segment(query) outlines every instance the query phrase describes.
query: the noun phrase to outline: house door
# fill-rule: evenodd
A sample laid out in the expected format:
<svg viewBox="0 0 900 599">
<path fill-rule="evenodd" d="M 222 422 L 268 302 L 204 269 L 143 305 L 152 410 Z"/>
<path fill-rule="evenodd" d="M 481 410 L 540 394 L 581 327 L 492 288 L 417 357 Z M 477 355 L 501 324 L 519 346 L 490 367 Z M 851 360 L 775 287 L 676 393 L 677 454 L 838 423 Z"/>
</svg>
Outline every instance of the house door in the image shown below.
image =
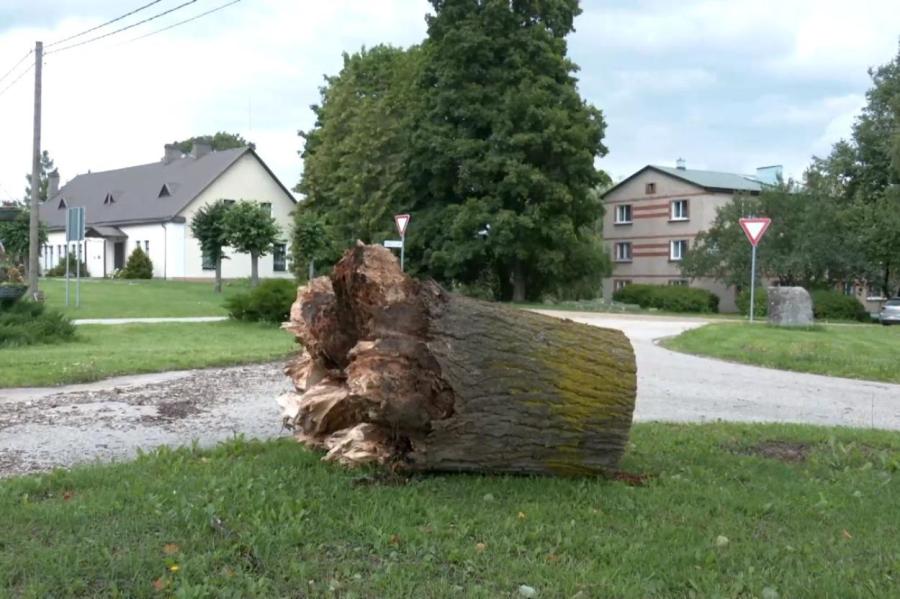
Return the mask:
<svg viewBox="0 0 900 599">
<path fill-rule="evenodd" d="M 125 241 L 118 241 L 114 243 L 114 263 L 113 268 L 116 270 L 122 269 L 124 267 L 125 247 Z"/>
</svg>

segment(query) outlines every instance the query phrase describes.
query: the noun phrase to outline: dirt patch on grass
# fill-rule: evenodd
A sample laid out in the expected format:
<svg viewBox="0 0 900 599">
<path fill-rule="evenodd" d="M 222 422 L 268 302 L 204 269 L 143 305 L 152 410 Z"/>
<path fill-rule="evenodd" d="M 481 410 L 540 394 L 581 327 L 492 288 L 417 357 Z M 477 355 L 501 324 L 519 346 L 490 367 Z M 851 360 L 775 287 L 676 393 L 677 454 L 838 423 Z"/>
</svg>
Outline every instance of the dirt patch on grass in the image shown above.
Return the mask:
<svg viewBox="0 0 900 599">
<path fill-rule="evenodd" d="M 770 459 L 774 459 L 788 463 L 797 463 L 804 462 L 807 458 L 812 448 L 810 444 L 800 442 L 777 440 L 771 440 L 759 443 L 746 449 L 744 453 Z"/>
</svg>

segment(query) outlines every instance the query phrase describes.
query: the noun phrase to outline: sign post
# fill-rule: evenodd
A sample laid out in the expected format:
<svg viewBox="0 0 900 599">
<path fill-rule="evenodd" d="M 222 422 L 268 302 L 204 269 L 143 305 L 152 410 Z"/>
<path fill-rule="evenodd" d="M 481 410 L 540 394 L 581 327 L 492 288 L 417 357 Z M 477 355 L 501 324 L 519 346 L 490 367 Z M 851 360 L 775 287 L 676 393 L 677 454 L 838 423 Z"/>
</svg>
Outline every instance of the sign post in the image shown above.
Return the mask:
<svg viewBox="0 0 900 599">
<path fill-rule="evenodd" d="M 410 214 L 396 214 L 394 218 L 396 226 L 401 238 L 400 241 L 400 261 L 401 271 L 404 271 L 405 251 L 405 232 L 411 218 Z M 391 247 L 386 242 L 385 247 Z"/>
<path fill-rule="evenodd" d="M 69 260 L 70 242 L 76 242 L 77 251 L 76 252 L 76 289 L 75 293 L 76 297 L 75 302 L 76 307 L 80 307 L 80 280 L 81 244 L 85 238 L 85 211 L 84 207 L 67 208 L 66 231 L 66 251 L 65 255 L 66 265 L 66 306 L 69 306 L 69 283 L 70 279 Z"/>
<path fill-rule="evenodd" d="M 763 236 L 771 223 L 771 219 L 767 218 L 740 218 L 739 223 L 745 234 L 752 246 L 751 261 L 751 281 L 750 296 L 749 319 L 750 323 L 754 321 L 755 302 L 755 281 L 756 259 L 756 252 L 757 246 Z"/>
</svg>

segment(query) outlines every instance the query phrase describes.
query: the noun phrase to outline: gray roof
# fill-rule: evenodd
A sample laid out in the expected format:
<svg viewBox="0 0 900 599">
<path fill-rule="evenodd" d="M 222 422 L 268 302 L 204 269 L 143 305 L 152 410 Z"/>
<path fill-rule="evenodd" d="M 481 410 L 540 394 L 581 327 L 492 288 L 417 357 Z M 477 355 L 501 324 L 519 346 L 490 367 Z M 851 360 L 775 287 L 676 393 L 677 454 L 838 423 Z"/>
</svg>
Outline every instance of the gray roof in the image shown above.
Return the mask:
<svg viewBox="0 0 900 599">
<path fill-rule="evenodd" d="M 766 186 L 754 176 L 721 172 L 690 169 L 683 169 L 653 165 L 648 165 L 615 185 L 604 193 L 604 197 L 621 185 L 649 169 L 655 170 L 711 191 L 742 192 L 758 193 Z"/>
<path fill-rule="evenodd" d="M 242 156 L 247 153 L 252 154 L 277 182 L 277 179 L 250 147 L 234 149 L 211 152 L 198 158 L 187 156 L 166 163 L 162 161 L 148 164 L 101 172 L 78 175 L 61 188 L 57 194 L 40 206 L 40 218 L 51 229 L 65 228 L 65 210 L 59 207 L 63 199 L 67 207 L 85 207 L 86 225 L 118 225 L 172 221 L 195 198 Z M 168 190 L 169 196 L 159 197 L 164 184 Z M 293 195 L 279 182 L 286 195 L 293 200 Z M 105 201 L 110 193 L 113 201 Z"/>
</svg>

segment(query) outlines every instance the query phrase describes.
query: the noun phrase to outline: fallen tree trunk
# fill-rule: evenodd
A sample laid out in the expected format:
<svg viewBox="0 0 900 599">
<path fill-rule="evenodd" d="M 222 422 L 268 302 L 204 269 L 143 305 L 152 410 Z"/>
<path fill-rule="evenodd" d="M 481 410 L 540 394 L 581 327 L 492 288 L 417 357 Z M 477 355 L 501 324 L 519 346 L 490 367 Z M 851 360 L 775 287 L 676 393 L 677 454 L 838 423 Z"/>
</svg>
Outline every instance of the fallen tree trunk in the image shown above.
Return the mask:
<svg viewBox="0 0 900 599">
<path fill-rule="evenodd" d="M 622 332 L 589 326 L 450 294 L 432 282 L 420 282 L 401 273 L 394 255 L 382 247 L 359 245 L 346 253 L 329 278 L 321 277 L 300 289 L 286 326 L 306 349 L 285 368 L 297 391 L 278 398 L 287 424 L 304 444 L 328 451 L 325 458 L 349 465 L 374 462 L 408 470 L 465 471 L 558 474 L 590 474 L 614 467 L 624 450 L 632 418 L 636 389 L 636 370 L 632 347 Z"/>
</svg>

